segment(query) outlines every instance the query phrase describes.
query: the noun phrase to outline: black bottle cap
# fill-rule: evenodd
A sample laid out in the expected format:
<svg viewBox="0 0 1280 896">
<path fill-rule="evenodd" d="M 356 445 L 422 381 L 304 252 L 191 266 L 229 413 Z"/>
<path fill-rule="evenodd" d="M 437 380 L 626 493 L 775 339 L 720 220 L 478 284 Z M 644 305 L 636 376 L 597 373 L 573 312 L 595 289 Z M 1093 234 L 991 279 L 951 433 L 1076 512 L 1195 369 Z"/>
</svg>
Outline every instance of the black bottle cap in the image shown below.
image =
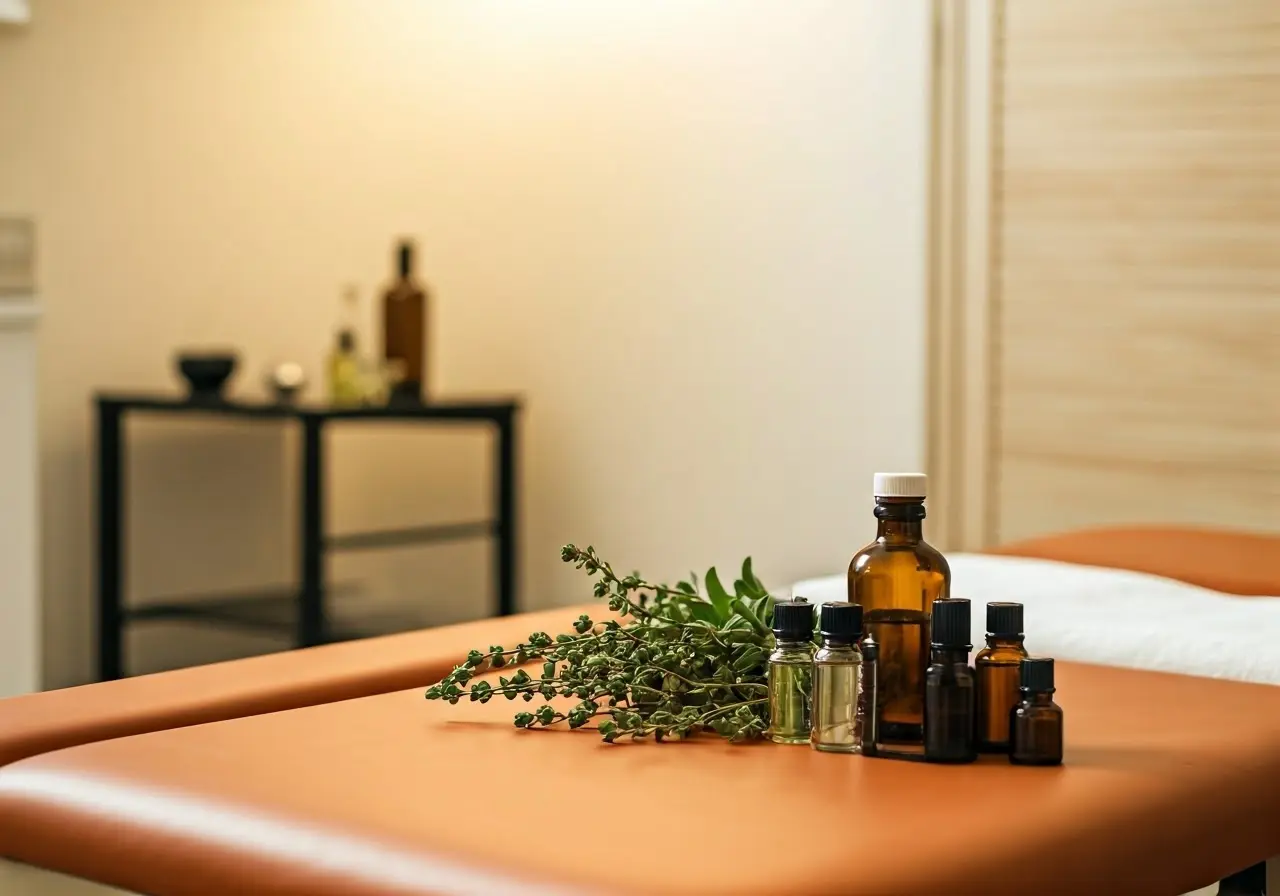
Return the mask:
<svg viewBox="0 0 1280 896">
<path fill-rule="evenodd" d="M 1023 604 L 1014 602 L 991 602 L 986 605 L 986 629 L 989 634 L 995 636 L 1020 636 L 1024 634 L 1023 609 Z"/>
<path fill-rule="evenodd" d="M 862 634 L 863 606 L 849 602 L 831 602 L 822 604 L 820 614 L 820 630 L 822 635 L 829 638 L 853 641 L 858 639 Z"/>
<path fill-rule="evenodd" d="M 1024 690 L 1034 692 L 1046 692 L 1054 689 L 1054 659 L 1036 657 L 1022 659 L 1020 665 L 1020 687 Z"/>
<path fill-rule="evenodd" d="M 949 648 L 971 647 L 971 605 L 968 599 L 957 598 L 935 600 L 932 606 L 931 629 L 931 641 L 934 646 Z"/>
<path fill-rule="evenodd" d="M 811 640 L 813 633 L 813 606 L 805 599 L 800 598 L 789 601 L 781 601 L 774 604 L 772 628 L 776 638 L 783 640 Z"/>
</svg>

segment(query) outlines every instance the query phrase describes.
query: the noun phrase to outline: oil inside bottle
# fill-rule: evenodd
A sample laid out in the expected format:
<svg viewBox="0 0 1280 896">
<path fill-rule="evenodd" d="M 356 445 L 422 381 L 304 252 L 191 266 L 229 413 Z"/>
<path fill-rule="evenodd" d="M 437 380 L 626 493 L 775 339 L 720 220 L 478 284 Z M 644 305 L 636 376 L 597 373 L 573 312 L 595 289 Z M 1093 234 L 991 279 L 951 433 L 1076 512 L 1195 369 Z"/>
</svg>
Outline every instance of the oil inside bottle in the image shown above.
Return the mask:
<svg viewBox="0 0 1280 896">
<path fill-rule="evenodd" d="M 810 705 L 812 663 L 812 653 L 803 653 L 799 661 L 774 661 L 769 666 L 770 710 L 770 739 L 776 743 L 795 744 L 809 743 L 811 722 Z"/>
<path fill-rule="evenodd" d="M 815 748 L 824 751 L 857 752 L 860 747 L 859 731 L 856 722 L 856 709 L 859 686 L 859 666 L 848 663 L 817 663 L 814 667 L 814 703 L 817 710 L 812 738 Z"/>
<path fill-rule="evenodd" d="M 877 655 L 879 739 L 886 742 L 916 742 L 922 738 L 923 700 L 923 673 L 929 657 L 928 618 L 923 612 L 914 610 L 886 609 L 867 611 L 865 625 L 876 641 L 879 650 Z"/>
</svg>

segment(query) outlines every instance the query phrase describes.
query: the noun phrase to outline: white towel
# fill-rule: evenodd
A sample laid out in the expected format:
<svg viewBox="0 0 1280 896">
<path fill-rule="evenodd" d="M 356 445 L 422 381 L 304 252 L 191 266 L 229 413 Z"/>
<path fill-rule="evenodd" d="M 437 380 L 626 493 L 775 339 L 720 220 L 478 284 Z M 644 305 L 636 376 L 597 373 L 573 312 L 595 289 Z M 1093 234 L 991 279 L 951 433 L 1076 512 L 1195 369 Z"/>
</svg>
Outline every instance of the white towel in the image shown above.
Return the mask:
<svg viewBox="0 0 1280 896">
<path fill-rule="evenodd" d="M 985 644 L 985 604 L 990 601 L 1017 601 L 1025 605 L 1026 647 L 1031 654 L 1122 667 L 1174 672 L 1207 677 L 1280 684 L 1280 597 L 1239 597 L 1148 574 L 1035 559 L 974 554 L 947 555 L 952 573 L 951 596 L 972 600 L 975 651 Z M 817 603 L 847 599 L 845 574 L 795 583 L 789 592 Z"/>
</svg>

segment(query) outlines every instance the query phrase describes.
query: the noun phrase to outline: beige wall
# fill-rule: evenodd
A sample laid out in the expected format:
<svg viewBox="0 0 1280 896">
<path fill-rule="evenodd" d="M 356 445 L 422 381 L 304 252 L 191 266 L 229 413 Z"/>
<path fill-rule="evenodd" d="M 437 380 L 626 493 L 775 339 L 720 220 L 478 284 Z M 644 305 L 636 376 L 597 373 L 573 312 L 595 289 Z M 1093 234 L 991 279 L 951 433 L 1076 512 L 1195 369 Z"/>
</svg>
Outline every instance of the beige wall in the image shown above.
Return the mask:
<svg viewBox="0 0 1280 896">
<path fill-rule="evenodd" d="M 558 0 L 538 4 L 465 0 L 37 0 L 30 27 L 0 31 L 0 210 L 34 213 L 41 232 L 43 508 L 47 683 L 60 686 L 91 675 L 90 393 L 97 387 L 172 388 L 169 357 L 174 345 L 210 341 L 239 345 L 247 365 L 238 387 L 252 393 L 272 359 L 300 359 L 317 378 L 342 282 L 373 289 L 385 273 L 394 235 L 418 235 L 427 279 L 437 291 L 434 377 L 444 393 L 522 392 L 528 399 L 524 456 L 525 606 L 581 599 L 585 591 L 556 556 L 563 541 L 591 541 L 624 566 L 664 577 L 750 553 L 772 581 L 836 570 L 868 533 L 868 478 L 875 467 L 916 467 L 922 460 L 927 26 L 924 4 L 860 0 Z M 132 469 L 132 599 L 174 591 L 288 580 L 292 481 L 281 458 L 288 441 L 269 427 L 148 424 L 139 427 Z M 396 432 L 393 439 L 352 432 L 335 440 L 335 529 L 475 515 L 484 508 L 484 436 Z M 333 572 L 363 601 L 415 599 L 425 622 L 479 615 L 487 579 L 480 545 L 337 560 Z"/>
</svg>

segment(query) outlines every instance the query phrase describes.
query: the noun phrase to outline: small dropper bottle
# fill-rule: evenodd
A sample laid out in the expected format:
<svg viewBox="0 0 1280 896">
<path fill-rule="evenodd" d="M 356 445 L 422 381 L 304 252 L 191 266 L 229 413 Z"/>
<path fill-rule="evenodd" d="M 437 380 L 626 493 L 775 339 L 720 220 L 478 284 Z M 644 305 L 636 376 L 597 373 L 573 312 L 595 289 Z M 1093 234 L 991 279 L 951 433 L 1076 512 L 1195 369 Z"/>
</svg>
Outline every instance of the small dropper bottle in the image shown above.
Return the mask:
<svg viewBox="0 0 1280 896">
<path fill-rule="evenodd" d="M 924 726 L 925 758 L 928 762 L 958 763 L 973 762 L 976 758 L 974 737 L 975 717 L 975 675 L 968 662 L 972 645 L 970 639 L 971 603 L 965 599 L 934 600 L 931 622 L 931 662 L 925 673 Z"/>
<path fill-rule="evenodd" d="M 812 746 L 819 751 L 854 753 L 859 752 L 861 745 L 857 723 L 857 714 L 862 658 L 858 643 L 862 633 L 863 609 L 861 605 L 847 602 L 834 602 L 821 605 L 820 626 L 821 644 L 813 657 L 813 723 L 811 739 Z"/>
<path fill-rule="evenodd" d="M 1020 663 L 1020 701 L 1011 712 L 1010 730 L 1011 736 L 1010 761 L 1016 764 L 1031 765 L 1059 765 L 1063 757 L 1063 710 L 1053 701 L 1054 687 L 1054 660 L 1049 658 L 1025 658 Z"/>
<path fill-rule="evenodd" d="M 1020 664 L 1028 655 L 1023 645 L 1023 604 L 1010 602 L 991 602 L 986 605 L 986 647 L 976 655 L 974 663 L 976 686 L 977 737 L 979 752 L 1007 753 L 1009 748 L 1009 728 L 1010 712 L 1019 701 Z"/>
<path fill-rule="evenodd" d="M 856 712 L 857 735 L 860 745 L 860 752 L 865 756 L 876 756 L 879 733 L 879 692 L 878 685 L 879 663 L 879 647 L 873 636 L 865 631 L 859 645 L 863 660 Z"/>
<path fill-rule="evenodd" d="M 335 345 L 329 356 L 327 368 L 330 401 L 335 405 L 348 406 L 360 404 L 362 397 L 359 363 L 356 340 L 358 308 L 358 292 L 355 286 L 349 285 L 343 290 L 341 318 Z"/>
<path fill-rule="evenodd" d="M 814 650 L 813 639 L 813 605 L 803 598 L 778 602 L 774 606 L 772 625 L 775 641 L 775 648 L 768 660 L 768 674 L 770 713 L 769 738 L 777 744 L 803 744 L 808 742 L 810 731 L 810 685 Z"/>
</svg>

